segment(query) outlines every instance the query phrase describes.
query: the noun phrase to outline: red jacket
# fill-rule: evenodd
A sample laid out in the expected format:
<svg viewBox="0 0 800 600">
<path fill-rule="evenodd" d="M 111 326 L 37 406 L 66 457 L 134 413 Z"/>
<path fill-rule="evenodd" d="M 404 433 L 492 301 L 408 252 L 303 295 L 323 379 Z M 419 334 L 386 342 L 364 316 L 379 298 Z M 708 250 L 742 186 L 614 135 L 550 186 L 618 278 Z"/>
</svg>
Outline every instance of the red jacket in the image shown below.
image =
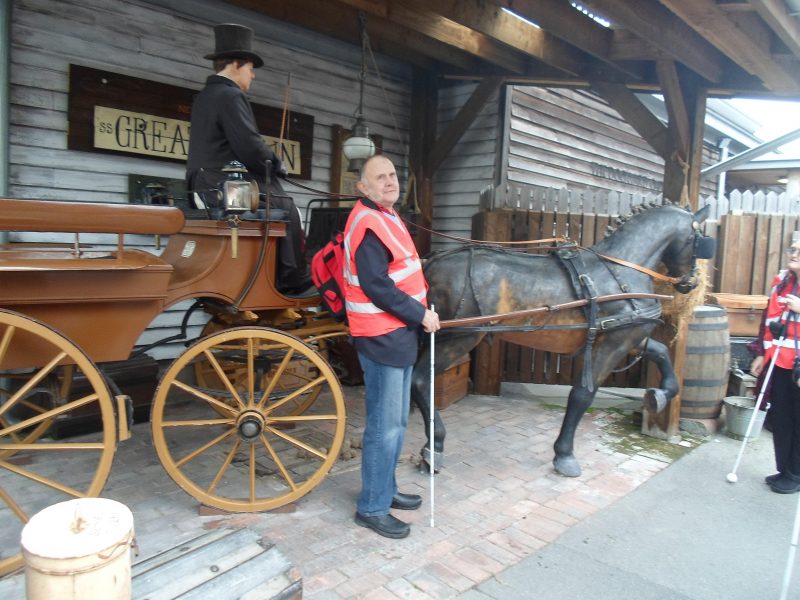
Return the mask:
<svg viewBox="0 0 800 600">
<path fill-rule="evenodd" d="M 779 348 L 779 353 L 775 365 L 785 369 L 792 369 L 796 352 L 796 345 L 800 349 L 800 327 L 795 319 L 789 320 L 785 335 L 782 341 L 773 337 L 769 324 L 778 321 L 786 324 L 787 318 L 791 313 L 787 311 L 783 299 L 786 294 L 797 293 L 796 282 L 792 281 L 779 290 L 779 285 L 786 276 L 786 270 L 775 276 L 766 312 L 763 343 L 765 352 L 765 364 L 770 361 L 777 348 Z"/>
</svg>

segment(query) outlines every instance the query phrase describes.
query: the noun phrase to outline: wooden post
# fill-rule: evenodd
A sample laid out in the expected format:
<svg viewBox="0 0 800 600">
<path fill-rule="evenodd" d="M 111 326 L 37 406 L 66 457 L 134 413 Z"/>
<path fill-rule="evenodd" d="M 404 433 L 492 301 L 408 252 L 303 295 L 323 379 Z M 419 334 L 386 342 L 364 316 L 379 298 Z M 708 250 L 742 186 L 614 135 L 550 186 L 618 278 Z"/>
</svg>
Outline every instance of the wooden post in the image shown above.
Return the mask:
<svg viewBox="0 0 800 600">
<path fill-rule="evenodd" d="M 415 69 L 412 92 L 412 105 L 409 167 L 414 176 L 415 184 L 413 189 L 409 189 L 416 201 L 414 209 L 418 211 L 418 224 L 427 229 L 432 229 L 434 191 L 433 182 L 433 173 L 429 171 L 430 151 L 434 144 L 437 131 L 436 127 L 437 119 L 438 95 L 437 81 L 433 73 L 420 69 Z M 431 234 L 419 227 L 414 234 L 416 248 L 420 256 L 425 256 L 431 252 Z"/>
<path fill-rule="evenodd" d="M 505 342 L 485 338 L 473 351 L 473 368 L 474 394 L 500 395 L 500 385 L 502 380 L 503 362 Z M 500 241 L 508 241 L 511 230 L 511 221 L 515 212 L 510 210 L 498 210 L 490 212 L 481 212 L 474 215 L 472 221 L 472 238 L 477 239 Z"/>
</svg>

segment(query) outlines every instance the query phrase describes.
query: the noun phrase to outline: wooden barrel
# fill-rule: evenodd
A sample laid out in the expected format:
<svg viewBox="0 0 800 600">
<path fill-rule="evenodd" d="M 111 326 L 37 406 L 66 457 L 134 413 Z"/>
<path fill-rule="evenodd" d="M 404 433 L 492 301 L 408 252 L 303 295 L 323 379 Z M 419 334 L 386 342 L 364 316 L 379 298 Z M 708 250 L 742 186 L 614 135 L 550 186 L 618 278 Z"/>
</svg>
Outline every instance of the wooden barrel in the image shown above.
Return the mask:
<svg viewBox="0 0 800 600">
<path fill-rule="evenodd" d="M 730 349 L 728 320 L 724 308 L 714 305 L 704 305 L 696 308 L 688 328 L 681 394 L 681 404 L 680 417 L 694 419 L 714 419 L 720 415 L 724 399 L 727 393 L 730 359 Z"/>
</svg>

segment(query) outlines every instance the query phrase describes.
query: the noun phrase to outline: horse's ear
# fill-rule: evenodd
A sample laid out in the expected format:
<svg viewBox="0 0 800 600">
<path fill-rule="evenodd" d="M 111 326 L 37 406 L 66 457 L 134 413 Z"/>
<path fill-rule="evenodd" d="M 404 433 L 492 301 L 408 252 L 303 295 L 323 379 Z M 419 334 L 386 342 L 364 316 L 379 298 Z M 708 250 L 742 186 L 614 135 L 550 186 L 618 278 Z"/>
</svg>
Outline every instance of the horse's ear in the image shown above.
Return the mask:
<svg viewBox="0 0 800 600">
<path fill-rule="evenodd" d="M 698 224 L 703 223 L 708 217 L 710 212 L 711 206 L 707 204 L 701 209 L 694 213 L 693 217 L 693 221 Z"/>
</svg>

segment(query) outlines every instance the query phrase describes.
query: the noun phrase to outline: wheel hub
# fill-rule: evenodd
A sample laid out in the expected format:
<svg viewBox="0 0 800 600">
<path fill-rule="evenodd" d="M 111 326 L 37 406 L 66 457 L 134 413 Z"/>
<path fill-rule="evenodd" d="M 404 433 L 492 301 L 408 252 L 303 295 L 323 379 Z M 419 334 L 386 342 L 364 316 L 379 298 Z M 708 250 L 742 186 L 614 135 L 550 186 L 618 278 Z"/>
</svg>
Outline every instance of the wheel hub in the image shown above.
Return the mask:
<svg viewBox="0 0 800 600">
<path fill-rule="evenodd" d="M 262 415 L 256 411 L 249 410 L 244 412 L 238 417 L 236 426 L 240 437 L 246 441 L 253 441 L 259 437 L 264 430 L 265 421 Z"/>
</svg>

